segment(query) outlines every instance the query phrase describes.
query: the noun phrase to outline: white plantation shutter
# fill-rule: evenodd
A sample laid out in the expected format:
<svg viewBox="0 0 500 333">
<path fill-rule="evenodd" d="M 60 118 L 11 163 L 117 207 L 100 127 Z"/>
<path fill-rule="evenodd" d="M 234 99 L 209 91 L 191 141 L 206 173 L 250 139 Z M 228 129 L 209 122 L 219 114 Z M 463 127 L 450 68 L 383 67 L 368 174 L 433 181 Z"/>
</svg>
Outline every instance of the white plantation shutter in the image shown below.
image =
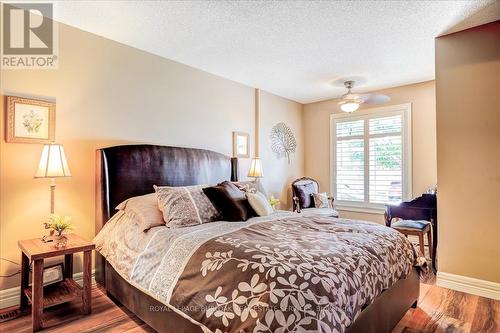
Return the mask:
<svg viewBox="0 0 500 333">
<path fill-rule="evenodd" d="M 336 171 L 337 175 L 336 188 L 336 200 L 354 201 L 363 202 L 365 193 L 364 184 L 364 124 L 363 120 L 356 121 L 338 122 L 336 125 L 337 140 L 336 141 Z"/>
<path fill-rule="evenodd" d="M 388 203 L 396 203 L 408 197 L 411 192 L 411 140 L 410 125 L 411 110 L 409 105 L 374 110 L 348 114 L 332 114 L 332 186 L 335 198 L 340 205 L 344 204 L 359 207 L 376 208 Z"/>
<path fill-rule="evenodd" d="M 402 155 L 403 151 L 402 143 L 402 119 L 403 115 L 399 115 L 368 119 L 369 131 L 369 201 L 375 203 L 393 203 L 400 202 L 402 198 L 402 192 L 403 176 L 402 167 L 403 159 Z"/>
</svg>

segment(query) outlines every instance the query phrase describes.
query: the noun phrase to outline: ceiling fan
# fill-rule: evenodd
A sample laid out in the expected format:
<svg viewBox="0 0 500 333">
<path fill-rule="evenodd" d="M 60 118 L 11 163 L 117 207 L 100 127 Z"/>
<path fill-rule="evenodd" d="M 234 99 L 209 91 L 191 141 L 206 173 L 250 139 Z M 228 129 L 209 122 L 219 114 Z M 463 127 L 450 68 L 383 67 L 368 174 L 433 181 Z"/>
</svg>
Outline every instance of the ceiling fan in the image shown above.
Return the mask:
<svg viewBox="0 0 500 333">
<path fill-rule="evenodd" d="M 348 113 L 351 113 L 357 110 L 362 103 L 371 104 L 379 104 L 387 102 L 391 99 L 389 96 L 381 94 L 355 94 L 350 91 L 354 86 L 355 81 L 350 80 L 344 82 L 344 85 L 347 90 L 347 93 L 341 96 L 341 100 L 338 104 L 341 110 Z"/>
</svg>

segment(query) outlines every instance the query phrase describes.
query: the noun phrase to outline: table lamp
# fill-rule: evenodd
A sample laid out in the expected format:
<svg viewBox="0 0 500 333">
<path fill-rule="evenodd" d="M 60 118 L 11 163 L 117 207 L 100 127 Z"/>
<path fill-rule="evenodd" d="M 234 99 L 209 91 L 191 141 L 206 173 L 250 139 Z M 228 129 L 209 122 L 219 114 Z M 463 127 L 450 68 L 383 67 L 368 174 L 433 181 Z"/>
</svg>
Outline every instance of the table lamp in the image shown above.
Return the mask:
<svg viewBox="0 0 500 333">
<path fill-rule="evenodd" d="M 63 146 L 59 144 L 52 143 L 44 145 L 40 159 L 39 165 L 34 178 L 50 178 L 51 180 L 50 186 L 51 194 L 51 204 L 50 213 L 53 214 L 54 212 L 54 197 L 56 185 L 55 178 L 64 177 L 71 177 L 71 175 L 68 164 L 66 158 Z"/>
<path fill-rule="evenodd" d="M 263 177 L 263 173 L 261 159 L 258 157 L 256 157 L 252 159 L 250 168 L 248 173 L 248 177 L 258 178 L 262 178 Z"/>
</svg>

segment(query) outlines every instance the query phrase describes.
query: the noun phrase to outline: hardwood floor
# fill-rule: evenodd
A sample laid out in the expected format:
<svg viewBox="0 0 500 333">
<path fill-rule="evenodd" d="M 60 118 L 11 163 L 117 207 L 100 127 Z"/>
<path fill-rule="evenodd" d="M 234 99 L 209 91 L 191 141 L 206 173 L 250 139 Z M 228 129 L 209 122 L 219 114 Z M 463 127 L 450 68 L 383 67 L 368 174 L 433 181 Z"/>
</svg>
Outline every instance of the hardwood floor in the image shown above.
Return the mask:
<svg viewBox="0 0 500 333">
<path fill-rule="evenodd" d="M 491 333 L 500 332 L 500 301 L 463 293 L 427 284 L 421 284 L 421 291 L 418 307 L 409 311 L 391 333 Z M 155 332 L 134 315 L 122 306 L 118 306 L 110 300 L 100 288 L 93 286 L 92 291 L 92 314 L 85 317 L 74 315 L 79 312 L 81 306 L 79 302 L 68 303 L 45 311 L 48 324 L 58 324 L 43 331 L 48 333 L 93 332 L 97 333 L 104 332 L 143 333 L 143 332 Z M 0 332 L 18 333 L 25 332 L 31 332 L 31 316 L 25 315 L 20 317 L 0 324 Z"/>
<path fill-rule="evenodd" d="M 149 332 L 153 333 L 156 332 L 144 323 L 124 307 L 116 305 L 100 288 L 95 285 L 92 288 L 92 311 L 91 315 L 85 316 L 78 315 L 81 310 L 81 301 L 77 301 L 64 304 L 51 308 L 45 310 L 44 313 L 48 326 L 53 326 L 41 332 L 53 333 L 94 332 L 92 333 L 109 332 L 125 332 L 130 333 Z M 31 323 L 31 317 L 29 314 L 0 324 L 0 332 L 18 333 L 32 332 Z"/>
<path fill-rule="evenodd" d="M 421 284 L 421 288 L 418 306 L 416 309 L 410 309 L 391 333 L 432 333 L 436 332 L 465 333 L 493 333 L 500 332 L 500 301 L 490 299 L 439 287 L 435 285 Z"/>
</svg>

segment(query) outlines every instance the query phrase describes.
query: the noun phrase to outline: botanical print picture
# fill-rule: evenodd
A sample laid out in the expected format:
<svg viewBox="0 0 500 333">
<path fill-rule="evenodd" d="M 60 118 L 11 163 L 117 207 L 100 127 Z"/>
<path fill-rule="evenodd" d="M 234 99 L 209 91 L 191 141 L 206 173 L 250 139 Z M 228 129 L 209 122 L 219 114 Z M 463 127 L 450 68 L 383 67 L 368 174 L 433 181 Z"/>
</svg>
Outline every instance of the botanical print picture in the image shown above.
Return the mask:
<svg viewBox="0 0 500 333">
<path fill-rule="evenodd" d="M 238 132 L 233 132 L 233 154 L 235 157 L 244 158 L 248 158 L 249 156 L 249 135 L 248 133 Z"/>
<path fill-rule="evenodd" d="M 47 101 L 38 100 L 11 96 L 7 96 L 7 118 L 6 123 L 7 127 L 6 134 L 6 142 L 21 143 L 48 143 L 54 140 L 55 128 L 55 104 Z"/>
</svg>

